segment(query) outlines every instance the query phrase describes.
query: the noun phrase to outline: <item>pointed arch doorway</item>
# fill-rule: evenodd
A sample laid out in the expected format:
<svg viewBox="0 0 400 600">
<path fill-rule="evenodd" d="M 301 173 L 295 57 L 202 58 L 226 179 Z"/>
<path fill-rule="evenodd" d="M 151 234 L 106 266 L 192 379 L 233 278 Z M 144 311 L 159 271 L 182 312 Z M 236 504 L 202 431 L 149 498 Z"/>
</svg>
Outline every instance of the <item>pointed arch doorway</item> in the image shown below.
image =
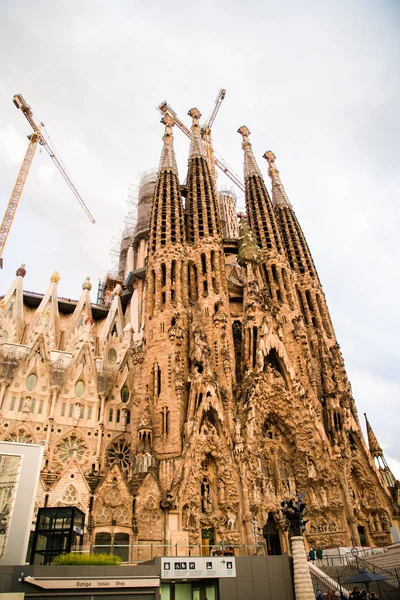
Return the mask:
<svg viewBox="0 0 400 600">
<path fill-rule="evenodd" d="M 279 530 L 276 523 L 272 513 L 270 512 L 266 523 L 263 528 L 263 536 L 265 540 L 266 544 L 267 555 L 280 555 L 282 554 Z"/>
</svg>

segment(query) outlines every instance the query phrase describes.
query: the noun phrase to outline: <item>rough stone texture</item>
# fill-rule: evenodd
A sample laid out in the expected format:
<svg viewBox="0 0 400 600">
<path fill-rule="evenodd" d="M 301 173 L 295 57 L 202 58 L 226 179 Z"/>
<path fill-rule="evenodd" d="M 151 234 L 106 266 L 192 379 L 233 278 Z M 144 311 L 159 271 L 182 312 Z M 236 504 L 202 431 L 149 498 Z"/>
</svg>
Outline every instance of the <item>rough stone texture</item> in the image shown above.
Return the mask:
<svg viewBox="0 0 400 600">
<path fill-rule="evenodd" d="M 290 550 L 280 502 L 293 493 L 307 492 L 308 522 L 304 537 L 308 547 L 358 545 L 362 533 L 370 545 L 390 544 L 389 525 L 399 523 L 398 486 L 385 463 L 378 469 L 363 439 L 350 386 L 325 299 L 308 246 L 280 180 L 273 181 L 273 204 L 253 155 L 246 128 L 240 128 L 244 139 L 247 216 L 253 234 L 241 239 L 254 245 L 249 257 L 242 250 L 238 261 L 238 241 L 222 239 L 218 198 L 199 134 L 198 111 L 193 110 L 193 134 L 186 186 L 180 186 L 173 149 L 172 122 L 167 122 L 158 180 L 145 179 L 139 195 L 140 218 L 125 260 L 126 289 L 116 285 L 109 307 L 90 304 L 90 280 L 84 282 L 81 298 L 76 302 L 57 297 L 58 274 L 53 275 L 45 296 L 23 292 L 24 268 L 18 270 L 16 279 L 1 304 L 0 380 L 1 434 L 2 439 L 45 443 L 45 455 L 36 506 L 76 505 L 86 513 L 87 539 L 95 542 L 97 533 L 126 534 L 131 543 L 180 544 L 181 554 L 186 546 L 222 542 L 246 544 L 248 552 L 263 543 L 262 531 L 265 524 L 269 552 Z M 274 154 L 268 153 L 271 178 L 277 177 Z M 156 189 L 149 215 L 149 187 Z M 181 193 L 186 196 L 184 210 Z"/>
</svg>

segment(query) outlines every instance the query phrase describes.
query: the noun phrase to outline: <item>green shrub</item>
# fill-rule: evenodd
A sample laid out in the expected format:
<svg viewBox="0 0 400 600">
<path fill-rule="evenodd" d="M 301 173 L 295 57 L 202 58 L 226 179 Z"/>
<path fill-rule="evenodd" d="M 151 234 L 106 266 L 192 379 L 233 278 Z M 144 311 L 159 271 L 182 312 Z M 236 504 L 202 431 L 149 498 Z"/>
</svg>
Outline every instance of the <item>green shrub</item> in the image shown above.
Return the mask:
<svg viewBox="0 0 400 600">
<path fill-rule="evenodd" d="M 110 554 L 108 554 L 68 553 L 70 554 L 65 554 L 59 555 L 52 561 L 52 565 L 107 565 L 116 566 L 122 564 L 122 558 L 118 556 Z"/>
</svg>

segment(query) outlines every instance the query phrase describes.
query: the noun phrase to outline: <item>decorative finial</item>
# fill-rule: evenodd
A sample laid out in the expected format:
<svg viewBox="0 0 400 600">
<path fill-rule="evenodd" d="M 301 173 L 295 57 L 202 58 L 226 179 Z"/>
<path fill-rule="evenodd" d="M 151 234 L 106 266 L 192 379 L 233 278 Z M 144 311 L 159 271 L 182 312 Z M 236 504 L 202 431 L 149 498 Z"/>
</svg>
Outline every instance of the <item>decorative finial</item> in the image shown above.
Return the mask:
<svg viewBox="0 0 400 600">
<path fill-rule="evenodd" d="M 25 265 L 24 263 L 17 269 L 16 274 L 16 276 L 19 276 L 24 277 L 26 273 Z"/>
<path fill-rule="evenodd" d="M 50 278 L 50 282 L 58 284 L 60 280 L 60 276 L 58 271 L 54 271 L 51 277 Z"/>
<path fill-rule="evenodd" d="M 241 126 L 237 131 L 243 137 L 242 146 L 244 153 L 244 175 L 245 179 L 252 175 L 258 175 L 262 177 L 261 172 L 257 164 L 253 153 L 251 144 L 249 140 L 250 130 L 245 126 Z"/>
<path fill-rule="evenodd" d="M 121 296 L 122 292 L 122 288 L 120 284 L 117 284 L 114 289 L 113 291 L 113 295 L 116 296 Z"/>
<path fill-rule="evenodd" d="M 191 129 L 192 133 L 190 149 L 189 155 L 189 159 L 192 158 L 201 156 L 207 160 L 206 152 L 201 137 L 201 131 L 199 121 L 201 114 L 197 108 L 193 108 L 188 111 L 188 115 L 192 118 L 192 125 Z"/>
<path fill-rule="evenodd" d="M 201 115 L 200 111 L 196 108 L 193 108 L 188 111 L 188 116 L 190 116 L 193 120 L 193 124 L 197 124 L 198 125 L 199 120 L 201 116 Z"/>
<path fill-rule="evenodd" d="M 85 290 L 85 289 L 90 291 L 92 289 L 92 285 L 90 281 L 90 277 L 88 275 L 85 280 L 83 284 L 82 285 L 82 289 Z"/>
<path fill-rule="evenodd" d="M 173 143 L 173 139 L 172 128 L 174 125 L 174 120 L 172 116 L 166 113 L 160 121 L 165 125 L 165 131 L 163 137 L 163 147 L 160 162 L 160 170 L 165 169 L 171 169 L 177 173 L 177 166 L 174 152 Z"/>
<path fill-rule="evenodd" d="M 243 143 L 248 143 L 249 141 L 249 139 L 248 138 L 251 132 L 249 130 L 246 126 L 241 126 L 237 131 L 243 138 Z"/>
<path fill-rule="evenodd" d="M 263 156 L 267 161 L 269 165 L 268 174 L 271 180 L 272 184 L 272 201 L 275 206 L 281 204 L 286 204 L 290 205 L 288 197 L 282 183 L 280 179 L 279 172 L 275 165 L 276 155 L 271 151 L 266 151 Z"/>
</svg>

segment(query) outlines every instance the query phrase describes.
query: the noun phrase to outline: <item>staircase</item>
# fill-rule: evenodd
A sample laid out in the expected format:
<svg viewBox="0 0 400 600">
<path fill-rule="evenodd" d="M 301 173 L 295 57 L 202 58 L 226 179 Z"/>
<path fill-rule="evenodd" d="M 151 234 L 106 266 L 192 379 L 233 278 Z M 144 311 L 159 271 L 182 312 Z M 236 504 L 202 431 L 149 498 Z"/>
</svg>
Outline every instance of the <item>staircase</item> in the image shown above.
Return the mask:
<svg viewBox="0 0 400 600">
<path fill-rule="evenodd" d="M 383 568 L 373 563 L 377 558 L 386 565 L 388 563 L 381 560 L 390 553 L 368 557 L 368 560 L 350 555 L 346 555 L 345 564 L 334 566 L 325 566 L 319 569 L 314 565 L 310 566 L 315 591 L 320 590 L 324 592 L 330 589 L 335 591 L 337 589 L 344 592 L 344 587 L 351 590 L 354 586 L 350 584 L 344 584 L 344 582 L 361 571 L 367 571 L 378 574 L 387 579 L 377 582 L 370 582 L 368 591 L 376 593 L 380 600 L 400 600 L 400 583 L 396 567 Z M 329 581 L 335 583 L 334 587 Z M 362 587 L 360 583 L 359 587 Z"/>
<path fill-rule="evenodd" d="M 386 551 L 382 554 L 372 555 L 362 559 L 370 565 L 374 565 L 374 566 L 388 570 L 394 573 L 397 569 L 400 577 L 400 544 L 396 545 L 397 546 L 388 547 Z"/>
</svg>

